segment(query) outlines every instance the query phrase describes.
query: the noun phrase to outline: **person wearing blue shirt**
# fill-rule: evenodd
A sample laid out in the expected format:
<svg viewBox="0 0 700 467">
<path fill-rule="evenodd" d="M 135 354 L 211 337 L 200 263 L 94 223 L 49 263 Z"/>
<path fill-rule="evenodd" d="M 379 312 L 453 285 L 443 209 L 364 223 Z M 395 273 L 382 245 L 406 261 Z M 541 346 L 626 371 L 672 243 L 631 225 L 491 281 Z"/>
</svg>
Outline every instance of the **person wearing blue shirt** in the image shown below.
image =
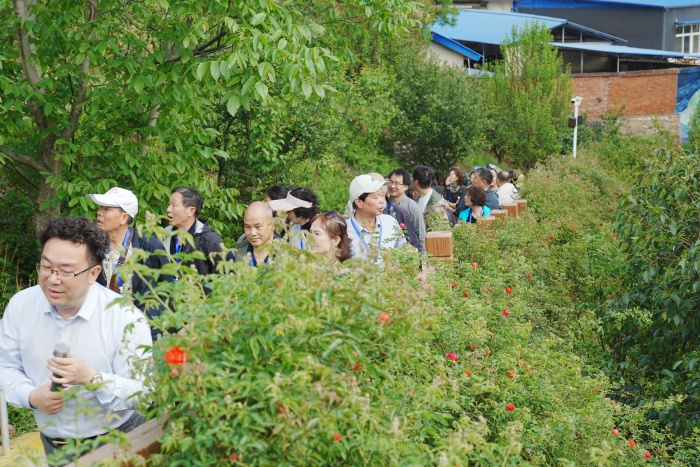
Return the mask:
<svg viewBox="0 0 700 467">
<path fill-rule="evenodd" d="M 486 193 L 482 188 L 475 185 L 471 185 L 465 190 L 464 202 L 466 209 L 459 214 L 458 222 L 476 223 L 479 217 L 490 216 L 490 210 L 488 206 L 485 206 L 486 200 Z"/>
</svg>

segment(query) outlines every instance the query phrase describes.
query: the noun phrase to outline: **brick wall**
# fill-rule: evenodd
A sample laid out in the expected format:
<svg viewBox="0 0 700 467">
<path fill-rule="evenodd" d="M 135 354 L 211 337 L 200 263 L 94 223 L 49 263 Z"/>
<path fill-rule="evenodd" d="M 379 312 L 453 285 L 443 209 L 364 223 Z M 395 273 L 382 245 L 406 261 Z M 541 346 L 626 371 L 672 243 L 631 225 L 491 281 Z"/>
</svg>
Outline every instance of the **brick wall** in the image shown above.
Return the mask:
<svg viewBox="0 0 700 467">
<path fill-rule="evenodd" d="M 624 104 L 623 116 L 629 117 L 638 116 L 671 115 L 675 113 L 677 94 L 677 81 L 678 69 L 627 72 L 615 73 L 598 73 L 573 75 L 574 94 L 584 98 L 580 107 L 580 113 L 588 112 L 588 117 L 594 119 L 610 111 L 618 111 Z"/>
</svg>

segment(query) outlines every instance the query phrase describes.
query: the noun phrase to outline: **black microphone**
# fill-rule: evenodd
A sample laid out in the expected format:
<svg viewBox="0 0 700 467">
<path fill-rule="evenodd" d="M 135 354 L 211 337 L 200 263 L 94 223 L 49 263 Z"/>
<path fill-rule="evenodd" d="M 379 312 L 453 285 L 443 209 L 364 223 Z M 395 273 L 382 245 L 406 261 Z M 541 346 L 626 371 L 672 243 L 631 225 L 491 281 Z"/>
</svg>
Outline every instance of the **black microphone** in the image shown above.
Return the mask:
<svg viewBox="0 0 700 467">
<path fill-rule="evenodd" d="M 64 358 L 68 358 L 69 354 L 69 347 L 65 343 L 59 342 L 55 347 L 53 353 L 53 357 Z M 52 393 L 57 391 L 61 385 L 52 381 L 50 389 Z M 61 378 L 61 376 L 54 373 L 53 374 L 54 377 Z"/>
</svg>

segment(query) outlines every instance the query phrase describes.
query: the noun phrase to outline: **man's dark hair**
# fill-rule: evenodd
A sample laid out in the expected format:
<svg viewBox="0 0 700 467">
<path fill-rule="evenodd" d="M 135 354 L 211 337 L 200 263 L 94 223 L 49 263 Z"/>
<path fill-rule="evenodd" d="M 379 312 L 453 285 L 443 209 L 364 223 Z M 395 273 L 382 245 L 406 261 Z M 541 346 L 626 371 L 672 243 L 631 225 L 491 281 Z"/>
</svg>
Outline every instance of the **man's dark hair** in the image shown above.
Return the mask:
<svg viewBox="0 0 700 467">
<path fill-rule="evenodd" d="M 431 187 L 432 173 L 431 168 L 425 166 L 419 165 L 414 168 L 412 178 L 417 182 L 420 187 L 425 189 Z"/>
<path fill-rule="evenodd" d="M 405 169 L 401 168 L 394 170 L 388 174 L 386 178 L 389 179 L 394 175 L 398 175 L 402 177 L 403 181 L 404 184 L 410 187 L 412 182 L 412 180 L 410 174 Z"/>
<path fill-rule="evenodd" d="M 298 217 L 305 219 L 313 219 L 318 213 L 318 197 L 313 191 L 303 188 L 297 188 L 290 191 L 291 195 L 298 199 L 312 203 L 312 208 L 307 208 L 299 207 L 292 210 L 293 213 Z"/>
<path fill-rule="evenodd" d="M 275 185 L 269 187 L 264 190 L 264 195 L 268 197 L 271 200 L 276 200 L 285 199 L 289 190 L 289 188 L 282 186 Z"/>
<path fill-rule="evenodd" d="M 431 180 L 430 185 L 433 186 L 442 186 L 437 177 L 437 171 L 434 167 L 430 166 L 427 167 L 430 171 Z"/>
<path fill-rule="evenodd" d="M 40 236 L 40 241 L 43 247 L 50 239 L 56 238 L 72 242 L 75 244 L 85 245 L 88 253 L 88 261 L 93 265 L 102 265 L 107 253 L 109 246 L 109 238 L 105 232 L 96 226 L 92 221 L 85 217 L 77 217 L 69 216 L 51 220 Z"/>
<path fill-rule="evenodd" d="M 486 193 L 482 188 L 475 185 L 470 185 L 465 192 L 465 197 L 469 197 L 473 206 L 484 206 L 486 203 Z"/>
<path fill-rule="evenodd" d="M 357 198 L 358 199 L 364 202 L 370 193 L 364 193 Z M 356 204 L 355 200 L 353 200 L 352 203 L 353 208 L 357 211 L 358 207 Z"/>
<path fill-rule="evenodd" d="M 195 217 L 199 217 L 201 211 L 203 206 L 203 198 L 201 194 L 196 190 L 190 187 L 184 186 L 180 186 L 172 190 L 171 194 L 180 193 L 182 197 L 182 202 L 185 207 L 195 207 Z"/>
<path fill-rule="evenodd" d="M 476 174 L 484 181 L 488 183 L 490 186 L 493 182 L 493 175 L 489 169 L 481 167 L 475 170 Z"/>
</svg>

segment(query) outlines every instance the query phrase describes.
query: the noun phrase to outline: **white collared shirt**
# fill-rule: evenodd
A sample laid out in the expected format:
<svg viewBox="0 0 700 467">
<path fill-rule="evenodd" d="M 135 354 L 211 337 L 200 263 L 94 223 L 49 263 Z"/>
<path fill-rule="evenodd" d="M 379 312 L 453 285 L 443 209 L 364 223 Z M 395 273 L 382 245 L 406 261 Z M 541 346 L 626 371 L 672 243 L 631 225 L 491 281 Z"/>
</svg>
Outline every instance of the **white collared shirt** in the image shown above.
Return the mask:
<svg viewBox="0 0 700 467">
<path fill-rule="evenodd" d="M 348 236 L 351 241 L 351 258 L 366 258 L 370 252 L 365 245 L 366 244 L 371 248 L 376 248 L 379 241 L 380 231 L 381 229 L 381 243 L 378 247 L 382 249 L 393 248 L 398 248 L 406 243 L 405 237 L 396 219 L 389 215 L 383 214 L 376 217 L 376 228 L 371 233 L 362 227 L 360 223 L 356 220 L 354 215 L 349 219 L 347 228 Z"/>
<path fill-rule="evenodd" d="M 77 399 L 66 401 L 61 411 L 53 415 L 48 415 L 38 409 L 34 410 L 37 424 L 42 433 L 51 438 L 83 438 L 95 436 L 120 426 L 134 413 L 133 409 L 137 402 L 136 393 L 145 391 L 143 376 L 133 376 L 136 360 L 150 358 L 151 332 L 144 315 L 132 306 L 110 305 L 119 295 L 95 282 L 90 288 L 82 306 L 74 317 L 64 320 L 49 302 L 38 285 L 21 291 L 12 297 L 0 322 L 0 385 L 9 403 L 17 407 L 30 408 L 29 395 L 32 390 L 50 381 L 47 362 L 58 342 L 67 344 L 72 354 L 102 372 L 104 384 L 93 392 L 81 388 Z M 140 346 L 149 346 L 147 352 Z"/>
</svg>

